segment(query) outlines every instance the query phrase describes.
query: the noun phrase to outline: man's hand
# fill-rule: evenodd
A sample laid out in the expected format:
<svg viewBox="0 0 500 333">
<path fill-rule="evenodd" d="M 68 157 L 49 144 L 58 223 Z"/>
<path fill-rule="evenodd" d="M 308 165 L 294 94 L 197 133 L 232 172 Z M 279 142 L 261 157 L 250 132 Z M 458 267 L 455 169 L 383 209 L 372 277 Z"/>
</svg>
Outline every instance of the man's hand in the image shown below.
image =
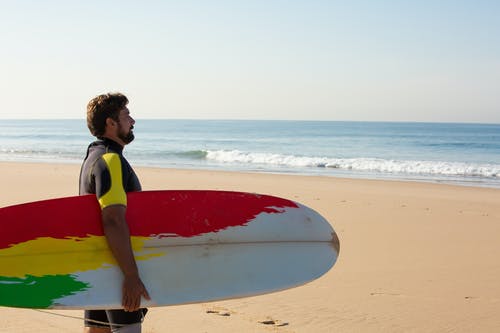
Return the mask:
<svg viewBox="0 0 500 333">
<path fill-rule="evenodd" d="M 140 308 L 141 301 L 141 297 L 143 297 L 147 300 L 150 300 L 150 297 L 148 293 L 139 276 L 126 276 L 123 281 L 122 302 L 125 311 L 131 312 L 136 311 Z"/>
</svg>

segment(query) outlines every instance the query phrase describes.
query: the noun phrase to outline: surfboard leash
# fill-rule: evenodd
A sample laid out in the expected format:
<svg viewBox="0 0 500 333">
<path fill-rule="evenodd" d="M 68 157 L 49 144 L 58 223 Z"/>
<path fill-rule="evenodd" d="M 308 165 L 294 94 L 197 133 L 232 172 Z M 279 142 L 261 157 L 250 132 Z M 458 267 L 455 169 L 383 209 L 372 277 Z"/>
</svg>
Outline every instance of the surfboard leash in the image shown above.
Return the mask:
<svg viewBox="0 0 500 333">
<path fill-rule="evenodd" d="M 128 325 L 126 324 L 121 324 L 106 322 L 91 319 L 87 319 L 83 317 L 67 315 L 53 312 L 46 310 L 35 309 L 31 309 L 31 310 L 43 313 L 52 315 L 57 316 L 74 319 L 82 320 L 93 323 L 98 324 L 110 326 L 114 326 L 123 327 Z M 144 314 L 142 314 L 141 323 L 144 321 Z"/>
</svg>

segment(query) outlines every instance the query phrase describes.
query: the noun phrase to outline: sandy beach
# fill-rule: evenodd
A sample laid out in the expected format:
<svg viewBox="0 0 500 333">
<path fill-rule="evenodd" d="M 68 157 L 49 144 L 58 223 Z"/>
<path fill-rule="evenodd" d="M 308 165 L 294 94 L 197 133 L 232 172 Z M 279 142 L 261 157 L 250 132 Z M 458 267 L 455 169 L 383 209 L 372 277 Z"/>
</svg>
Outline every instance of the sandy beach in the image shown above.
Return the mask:
<svg viewBox="0 0 500 333">
<path fill-rule="evenodd" d="M 144 190 L 163 189 L 218 189 L 244 191 L 275 195 L 300 202 L 316 210 L 331 222 L 340 237 L 341 253 L 338 261 L 331 271 L 319 279 L 301 287 L 263 296 L 218 302 L 150 309 L 143 327 L 143 332 L 422 332 L 492 332 L 500 330 L 500 260 L 496 257 L 500 247 L 500 190 L 413 182 L 360 180 L 326 177 L 144 168 L 136 168 Z M 77 194 L 79 165 L 12 163 L 0 163 L 1 206 Z M 82 317 L 81 311 L 52 311 L 48 313 L 27 309 L 0 308 L 0 332 L 80 332 L 82 327 Z"/>
</svg>

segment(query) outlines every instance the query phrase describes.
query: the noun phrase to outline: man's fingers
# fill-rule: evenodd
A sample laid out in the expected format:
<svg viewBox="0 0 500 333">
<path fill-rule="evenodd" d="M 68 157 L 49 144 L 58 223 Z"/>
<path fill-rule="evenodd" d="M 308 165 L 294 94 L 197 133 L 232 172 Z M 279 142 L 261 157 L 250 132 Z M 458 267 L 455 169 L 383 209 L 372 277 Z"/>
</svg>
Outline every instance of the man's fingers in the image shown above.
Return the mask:
<svg viewBox="0 0 500 333">
<path fill-rule="evenodd" d="M 123 288 L 122 305 L 125 310 L 129 312 L 135 311 L 139 309 L 141 305 L 141 297 L 143 297 L 147 300 L 151 299 L 148 292 L 143 283 L 139 279 L 132 284 L 128 284 L 126 280 L 124 283 Z"/>
</svg>

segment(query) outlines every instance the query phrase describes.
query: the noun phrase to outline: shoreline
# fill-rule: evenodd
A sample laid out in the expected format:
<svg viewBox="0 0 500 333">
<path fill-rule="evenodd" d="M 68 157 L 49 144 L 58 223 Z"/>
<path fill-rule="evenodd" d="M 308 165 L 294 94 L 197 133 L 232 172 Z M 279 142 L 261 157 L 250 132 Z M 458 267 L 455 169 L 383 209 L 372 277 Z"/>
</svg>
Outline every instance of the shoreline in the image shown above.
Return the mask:
<svg viewBox="0 0 500 333">
<path fill-rule="evenodd" d="M 418 183 L 453 186 L 479 188 L 495 189 L 500 190 L 500 183 L 495 184 L 479 181 L 474 181 L 469 179 L 461 180 L 430 179 L 422 179 L 417 176 L 400 177 L 392 174 L 384 174 L 377 177 L 372 177 L 372 175 L 354 175 L 350 177 L 348 172 L 342 170 L 339 175 L 329 174 L 320 174 L 312 172 L 308 173 L 294 172 L 286 172 L 255 170 L 220 169 L 207 167 L 208 168 L 188 167 L 178 167 L 143 165 L 130 163 L 134 165 L 134 169 L 153 169 L 177 171 L 206 172 L 247 174 L 283 176 L 300 177 L 323 177 L 329 179 L 360 181 L 400 182 L 403 183 Z M 82 161 L 47 161 L 41 160 L 39 161 L 0 161 L 0 165 L 5 164 L 34 165 L 32 164 L 51 165 L 76 165 L 80 167 Z"/>
<path fill-rule="evenodd" d="M 494 331 L 500 329 L 500 262 L 491 254 L 498 253 L 500 246 L 500 189 L 414 182 L 352 179 L 317 176 L 308 176 L 203 170 L 134 167 L 145 190 L 170 189 L 213 189 L 251 192 L 274 195 L 303 203 L 320 213 L 332 224 L 340 239 L 341 252 L 337 263 L 326 275 L 304 286 L 261 296 L 208 303 L 156 308 L 151 308 L 144 323 L 143 332 L 148 333 L 163 331 L 184 332 L 336 332 L 391 332 Z M 0 207 L 31 201 L 77 195 L 79 165 L 73 164 L 0 162 L 0 182 L 2 186 Z M 0 332 L 67 332 L 81 329 L 83 323 L 77 319 L 62 318 L 25 309 L 0 308 L 0 314 L 5 320 Z M 81 316 L 80 311 L 65 310 L 53 312 Z"/>
</svg>

